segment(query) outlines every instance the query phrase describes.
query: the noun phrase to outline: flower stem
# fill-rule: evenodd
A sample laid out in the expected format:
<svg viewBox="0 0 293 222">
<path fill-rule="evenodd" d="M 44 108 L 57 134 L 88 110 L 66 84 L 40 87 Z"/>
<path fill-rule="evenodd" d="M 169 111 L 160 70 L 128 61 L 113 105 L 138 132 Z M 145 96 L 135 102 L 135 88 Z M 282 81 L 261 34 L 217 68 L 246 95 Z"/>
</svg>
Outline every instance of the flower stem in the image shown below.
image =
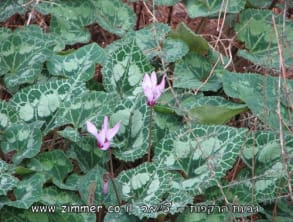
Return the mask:
<svg viewBox="0 0 293 222">
<path fill-rule="evenodd" d="M 120 200 L 118 192 L 114 179 L 113 161 L 112 156 L 112 151 L 110 147 L 109 149 L 109 153 L 110 159 L 109 157 L 110 167 L 110 179 L 113 185 L 113 186 L 117 200 L 120 206 L 121 203 L 121 200 Z"/>
<path fill-rule="evenodd" d="M 113 162 L 112 155 L 112 151 L 110 147 L 109 150 L 109 161 L 110 169 L 111 177 L 114 178 Z"/>
<path fill-rule="evenodd" d="M 152 122 L 153 110 L 153 106 L 150 106 L 150 114 L 149 129 L 149 136 L 148 140 L 149 138 L 148 144 L 149 142 L 148 152 L 148 156 L 147 161 L 150 162 L 151 162 L 151 152 L 152 140 L 151 136 L 152 138 Z"/>
<path fill-rule="evenodd" d="M 111 181 L 112 182 L 116 197 L 117 200 L 119 205 L 123 204 L 122 203 L 119 196 L 116 184 L 114 180 L 114 178 L 110 177 Z"/>
</svg>

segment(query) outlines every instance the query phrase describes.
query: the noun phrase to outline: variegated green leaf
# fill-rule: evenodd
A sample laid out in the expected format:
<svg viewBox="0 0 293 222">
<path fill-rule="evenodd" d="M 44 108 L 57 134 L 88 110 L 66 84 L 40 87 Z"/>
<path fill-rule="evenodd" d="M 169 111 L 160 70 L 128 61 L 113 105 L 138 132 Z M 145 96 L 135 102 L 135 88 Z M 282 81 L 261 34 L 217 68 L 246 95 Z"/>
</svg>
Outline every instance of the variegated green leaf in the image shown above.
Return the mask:
<svg viewBox="0 0 293 222">
<path fill-rule="evenodd" d="M 14 189 L 12 188 L 16 187 L 19 180 L 15 177 L 12 174 L 14 170 L 12 170 L 11 165 L 8 164 L 2 160 L 0 160 L 0 195 L 6 195 L 8 191 Z M 1 205 L 0 203 L 0 207 L 1 209 Z"/>
<path fill-rule="evenodd" d="M 63 183 L 63 181 L 55 180 L 54 183 L 58 188 L 65 190 L 73 191 L 77 191 L 78 189 L 78 185 L 80 177 L 80 176 L 74 173 L 73 173 L 69 175 Z M 69 154 L 67 157 L 70 158 Z"/>
<path fill-rule="evenodd" d="M 58 181 L 63 181 L 67 175 L 71 172 L 73 167 L 71 162 L 61 150 L 54 150 L 48 152 L 42 153 L 37 156 L 29 161 L 27 164 L 27 168 L 34 171 L 42 173 L 48 180 L 52 178 L 53 182 Z"/>
<path fill-rule="evenodd" d="M 4 101 L 0 101 L 0 129 L 2 130 L 6 128 L 13 123 L 16 123 L 19 119 L 16 110 L 8 103 Z"/>
<path fill-rule="evenodd" d="M 117 188 L 117 183 L 115 178 L 111 179 L 109 173 L 103 168 L 98 165 L 86 173 L 81 179 L 80 177 L 79 189 L 79 193 L 83 202 L 88 204 L 89 205 L 101 205 L 105 204 L 107 207 L 111 205 L 113 206 L 118 204 L 118 202 L 113 186 L 113 182 L 115 182 Z M 107 194 L 103 194 L 103 188 L 104 180 L 108 180 L 108 190 Z"/>
<path fill-rule="evenodd" d="M 278 97 L 280 97 L 281 103 L 281 113 L 283 121 L 288 125 L 286 126 L 293 125 L 291 118 L 292 115 L 290 95 L 293 90 L 293 80 L 281 80 L 281 88 L 287 89 L 285 93 L 283 89 L 279 95 L 278 90 L 278 77 L 265 76 L 257 74 L 251 73 L 240 74 L 231 72 L 225 71 L 223 77 L 223 82 L 224 90 L 227 95 L 231 97 L 238 98 L 245 102 L 250 109 L 255 115 L 272 129 L 279 129 L 279 118 L 276 112 L 277 108 L 278 101 Z"/>
<path fill-rule="evenodd" d="M 272 131 L 260 131 L 251 135 L 245 145 L 242 154 L 242 159 L 250 169 L 244 170 L 239 175 L 237 179 L 240 182 L 231 187 L 227 187 L 227 193 L 230 194 L 232 193 L 238 195 L 238 201 L 243 204 L 248 204 L 252 201 L 260 203 L 261 202 L 271 202 L 277 200 L 280 193 L 284 193 L 285 194 L 289 192 L 287 177 L 293 169 L 292 158 L 293 160 L 293 140 L 292 136 L 285 133 L 283 139 L 283 149 L 285 150 L 285 154 L 288 161 L 284 160 L 282 154 L 282 148 L 280 144 L 280 139 L 278 135 Z M 252 167 L 255 180 L 249 180 L 252 176 Z M 252 196 L 248 197 L 247 192 L 253 193 L 253 201 Z M 283 163 L 279 160 L 285 161 Z"/>
<path fill-rule="evenodd" d="M 166 39 L 163 43 L 162 55 L 161 56 L 165 61 L 169 63 L 174 62 L 180 59 L 188 53 L 189 49 L 185 42 L 180 40 L 169 38 L 171 39 Z M 176 50 L 173 49 L 176 48 Z"/>
<path fill-rule="evenodd" d="M 103 165 L 108 161 L 109 157 L 108 153 L 103 151 L 98 148 L 96 138 L 95 138 L 91 135 L 90 135 L 86 137 L 82 137 L 76 129 L 69 128 L 65 128 L 63 131 L 59 131 L 59 134 L 73 143 L 70 148 L 67 152 L 67 155 L 71 158 L 77 160 L 79 166 L 81 170 L 85 173 L 92 169 L 94 167 L 98 164 Z M 100 123 L 103 121 L 101 120 L 98 122 Z"/>
<path fill-rule="evenodd" d="M 254 181 L 251 181 L 251 176 L 248 172 L 246 176 L 240 175 L 237 179 L 237 185 L 224 186 L 224 190 L 229 199 L 233 200 L 233 197 L 237 196 L 237 200 L 239 204 L 248 204 L 252 202 L 255 203 L 266 203 L 273 202 L 279 199 L 280 193 L 283 193 L 285 198 L 290 196 L 286 195 L 289 192 L 287 179 L 287 174 L 282 168 L 282 162 L 276 162 L 269 169 L 263 170 L 260 175 L 254 175 L 256 176 Z"/>
<path fill-rule="evenodd" d="M 95 7 L 96 13 L 96 19 L 98 24 L 102 27 L 108 31 L 117 35 L 121 36 L 125 35 L 128 31 L 132 30 L 135 23 L 135 15 L 132 9 L 126 4 L 119 0 L 110 0 L 112 1 L 104 0 L 95 0 L 93 1 L 92 1 Z"/>
<path fill-rule="evenodd" d="M 31 158 L 35 156 L 40 150 L 42 142 L 42 135 L 40 129 L 32 127 L 32 126 L 24 124 L 13 124 L 4 131 L 2 140 L 1 145 L 2 151 L 6 153 L 12 151 L 16 151 L 16 152 L 13 156 L 13 161 L 15 164 L 19 164 L 23 159 L 27 158 Z"/>
<path fill-rule="evenodd" d="M 50 207 L 48 206 L 54 207 L 54 214 L 47 212 L 50 221 L 71 221 L 75 222 L 82 221 L 80 222 L 95 221 L 95 214 L 86 211 L 91 207 L 86 205 L 79 197 L 77 193 L 72 192 L 59 190 L 53 187 L 44 188 L 41 198 L 40 202 L 44 204 L 45 207 Z"/>
<path fill-rule="evenodd" d="M 138 46 L 142 51 L 147 58 L 151 59 L 156 56 L 160 56 L 161 54 L 160 44 L 161 44 L 167 35 L 167 33 L 171 30 L 169 26 L 165 24 L 161 23 L 155 23 L 135 32 L 135 36 L 136 42 Z"/>
<path fill-rule="evenodd" d="M 1 71 L 0 76 L 4 75 L 4 81 L 8 89 L 13 90 L 20 85 L 26 83 L 31 83 L 38 78 L 38 75 L 40 75 L 43 63 L 51 54 L 50 50 L 56 45 L 56 41 L 45 34 L 42 31 L 39 27 L 32 25 L 23 28 L 19 28 L 12 32 L 5 38 L 1 40 L 0 45 L 0 69 Z"/>
<path fill-rule="evenodd" d="M 95 12 L 95 8 L 92 1 L 86 1 L 81 0 L 69 1 L 54 0 L 52 1 L 41 1 L 36 7 L 37 10 L 44 14 L 50 14 L 51 18 L 50 23 L 50 30 L 59 40 L 61 50 L 67 44 L 74 44 L 77 42 L 88 42 L 90 39 L 90 35 L 89 31 L 84 27 L 94 22 Z"/>
<path fill-rule="evenodd" d="M 56 188 L 57 187 L 50 187 L 44 188 L 42 193 L 40 201 L 41 203 L 49 206 L 52 205 L 56 205 L 56 213 L 61 210 L 60 205 L 75 205 L 79 204 L 79 205 L 83 203 L 79 198 L 77 194 L 73 192 L 66 191 L 62 191 Z"/>
<path fill-rule="evenodd" d="M 148 138 L 149 132 L 150 111 L 148 106 L 146 104 L 146 100 L 143 95 L 139 94 L 136 98 L 125 98 L 117 108 L 115 112 L 111 117 L 114 122 L 121 121 L 121 126 L 119 131 L 119 135 L 122 135 L 116 140 L 120 141 L 120 148 L 113 149 L 114 155 L 119 159 L 126 161 L 133 161 L 141 157 L 148 152 L 147 151 L 148 144 L 145 139 Z"/>
<path fill-rule="evenodd" d="M 14 194 L 16 199 L 15 201 L 8 201 L 5 203 L 7 206 L 11 206 L 13 207 L 27 209 L 34 203 L 39 201 L 41 197 L 42 193 L 42 187 L 45 181 L 45 179 L 43 175 L 39 174 L 35 174 L 31 176 L 26 178 L 22 178 L 22 179 L 17 185 L 17 186 L 13 191 Z"/>
<path fill-rule="evenodd" d="M 94 74 L 95 70 L 95 64 L 98 63 L 102 64 L 105 60 L 105 54 L 102 48 L 101 48 L 95 43 L 93 43 L 80 48 L 72 53 L 64 55 L 55 55 L 49 58 L 47 65 L 48 70 L 52 75 L 57 76 L 61 76 L 69 78 L 75 78 L 80 75 L 80 80 L 86 81 L 92 78 Z"/>
<path fill-rule="evenodd" d="M 123 45 L 118 49 L 111 54 L 105 64 L 102 71 L 103 75 L 103 83 L 107 91 L 111 92 L 115 91 L 122 97 L 126 95 L 130 95 L 137 94 L 141 89 L 141 81 L 143 77 L 144 73 L 150 72 L 152 69 L 144 55 L 141 52 L 134 41 L 129 44 Z"/>
<path fill-rule="evenodd" d="M 182 170 L 187 179 L 182 182 L 182 185 L 185 190 L 188 190 L 194 194 L 201 194 L 203 191 L 211 186 L 215 185 L 215 181 L 224 176 L 227 170 L 231 168 L 239 154 L 245 138 L 246 129 L 239 129 L 223 126 L 214 126 L 194 125 L 189 128 L 184 128 L 169 134 L 169 135 L 164 138 L 159 145 L 154 148 L 155 153 L 154 162 L 160 163 L 170 170 Z"/>
<path fill-rule="evenodd" d="M 237 13 L 244 9 L 246 1 L 240 0 L 229 1 L 229 0 L 225 1 L 221 0 L 207 0 L 203 1 L 199 0 L 200 1 L 189 0 L 185 0 L 183 1 L 186 7 L 188 13 L 191 18 L 201 17 L 208 16 L 218 16 L 219 11 L 220 12 L 231 13 Z"/>
<path fill-rule="evenodd" d="M 261 66 L 277 69 L 280 67 L 279 61 L 279 53 L 278 48 L 280 44 L 282 52 L 285 66 L 290 67 L 293 65 L 292 58 L 293 34 L 293 26 L 291 21 L 287 20 L 283 21 L 283 16 L 275 14 L 270 10 L 246 9 L 240 13 L 239 19 L 240 21 L 238 25 L 236 26 L 237 36 L 239 40 L 245 43 L 245 49 L 238 51 L 238 55 L 252 62 Z M 277 41 L 274 27 L 272 23 L 272 16 L 274 16 L 279 38 Z M 286 34 L 282 38 L 283 34 L 282 33 L 284 29 L 286 26 Z M 279 45 L 278 46 L 278 41 L 281 41 Z"/>
<path fill-rule="evenodd" d="M 181 88 L 196 89 L 200 88 L 201 91 L 217 91 L 221 86 L 221 81 L 214 73 L 210 74 L 210 73 L 215 62 L 211 50 L 209 50 L 209 55 L 206 57 L 196 54 L 192 52 L 188 53 L 184 58 L 176 63 L 174 74 L 174 88 Z M 218 65 L 219 69 L 222 66 Z M 206 83 L 207 77 L 208 81 Z"/>
<path fill-rule="evenodd" d="M 12 0 L 14 1 L 8 0 L 2 0 L 0 6 L 0 22 L 3 22 L 11 16 L 17 13 L 19 14 L 23 14 L 25 13 L 27 9 L 25 6 L 25 5 L 31 1 L 27 0 Z"/>
<path fill-rule="evenodd" d="M 15 108 L 18 113 L 20 119 L 26 122 L 31 122 L 39 120 L 43 120 L 50 121 L 46 126 L 47 127 L 44 132 L 45 133 L 50 130 L 49 126 L 52 127 L 52 122 L 54 122 L 54 117 L 53 115 L 58 109 L 64 101 L 69 100 L 73 97 L 80 95 L 85 90 L 85 86 L 83 82 L 81 82 L 77 79 L 61 80 L 53 81 L 49 81 L 45 83 L 34 85 L 35 86 L 25 88 L 14 95 L 10 102 L 11 106 Z"/>
<path fill-rule="evenodd" d="M 56 127 L 62 125 L 69 124 L 73 124 L 73 126 L 77 128 L 80 127 L 85 126 L 85 122 L 88 120 L 91 120 L 97 117 L 101 119 L 106 115 L 108 115 L 112 113 L 115 107 L 119 101 L 118 96 L 115 94 L 98 91 L 100 92 L 86 92 L 82 94 L 77 97 L 60 104 L 59 108 L 56 114 L 55 123 L 54 121 L 52 127 Z"/>
<path fill-rule="evenodd" d="M 165 24 L 161 23 L 156 23 L 151 25 L 150 25 L 143 29 L 135 32 L 135 36 L 136 42 L 139 47 L 146 56 L 147 58 L 151 59 L 156 56 L 161 58 L 168 63 L 177 61 L 178 60 L 188 53 L 188 48 L 184 41 L 182 41 L 179 39 L 172 38 L 166 39 L 167 34 L 170 30 L 170 27 Z M 176 48 L 176 50 L 173 49 Z"/>
<path fill-rule="evenodd" d="M 121 186 L 121 197 L 127 201 L 131 200 L 130 213 L 135 215 L 142 219 L 143 217 L 156 218 L 162 214 L 174 213 L 178 212 L 178 208 L 184 207 L 187 204 L 192 202 L 192 198 L 185 192 L 181 188 L 180 181 L 178 181 L 179 176 L 171 173 L 160 168 L 160 166 L 152 163 L 144 163 L 137 167 L 120 173 L 117 179 Z"/>
</svg>

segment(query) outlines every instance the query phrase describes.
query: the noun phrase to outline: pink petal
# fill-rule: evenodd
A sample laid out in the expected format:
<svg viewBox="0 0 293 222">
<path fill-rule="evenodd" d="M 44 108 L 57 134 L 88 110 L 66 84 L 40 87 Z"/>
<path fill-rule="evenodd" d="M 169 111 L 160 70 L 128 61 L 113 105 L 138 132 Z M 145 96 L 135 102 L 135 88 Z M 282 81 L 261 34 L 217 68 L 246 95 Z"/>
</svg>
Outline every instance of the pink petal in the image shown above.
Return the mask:
<svg viewBox="0 0 293 222">
<path fill-rule="evenodd" d="M 148 88 L 144 90 L 144 93 L 147 98 L 148 103 L 149 102 L 153 101 L 153 92 L 151 88 Z"/>
<path fill-rule="evenodd" d="M 120 122 L 118 122 L 113 128 L 108 130 L 107 133 L 106 137 L 107 137 L 108 140 L 111 140 L 118 132 L 120 128 Z"/>
<path fill-rule="evenodd" d="M 165 80 L 166 76 L 164 75 L 161 81 L 161 82 L 157 87 L 158 90 L 162 93 L 164 91 L 165 87 Z"/>
<path fill-rule="evenodd" d="M 151 75 L 151 80 L 152 86 L 156 86 L 157 84 L 157 76 L 155 72 L 152 72 Z"/>
<path fill-rule="evenodd" d="M 99 145 L 103 147 L 106 140 L 106 131 L 102 129 L 100 132 L 101 133 L 98 133 L 96 137 L 98 141 Z"/>
<path fill-rule="evenodd" d="M 105 130 L 105 133 L 108 129 L 108 120 L 109 122 L 108 116 L 105 116 L 103 122 L 102 126 L 102 130 Z"/>
<path fill-rule="evenodd" d="M 142 84 L 143 89 L 150 88 L 152 87 L 152 83 L 150 78 L 148 74 L 145 74 L 144 77 Z"/>
<path fill-rule="evenodd" d="M 160 92 L 158 87 L 154 90 L 153 95 L 153 100 L 156 101 L 158 101 L 156 100 L 160 97 L 161 93 L 161 90 Z"/>
<path fill-rule="evenodd" d="M 96 137 L 97 137 L 98 134 L 97 129 L 94 124 L 89 121 L 86 121 L 86 123 L 87 131 Z"/>
</svg>

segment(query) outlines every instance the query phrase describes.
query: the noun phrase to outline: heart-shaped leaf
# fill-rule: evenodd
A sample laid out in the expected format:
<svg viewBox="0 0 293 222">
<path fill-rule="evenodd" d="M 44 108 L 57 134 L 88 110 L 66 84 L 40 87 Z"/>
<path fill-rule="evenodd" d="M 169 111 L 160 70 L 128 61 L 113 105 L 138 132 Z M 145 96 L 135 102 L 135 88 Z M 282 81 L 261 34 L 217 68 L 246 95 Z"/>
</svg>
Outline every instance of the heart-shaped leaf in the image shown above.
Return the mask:
<svg viewBox="0 0 293 222">
<path fill-rule="evenodd" d="M 39 201 L 41 197 L 42 193 L 42 187 L 45 181 L 45 177 L 43 175 L 39 174 L 35 174 L 29 177 L 25 178 L 24 178 L 19 182 L 13 192 L 15 196 L 16 200 L 14 201 L 8 201 L 5 203 L 6 205 L 18 208 L 28 209 L 32 204 Z"/>
<path fill-rule="evenodd" d="M 223 82 L 224 90 L 227 95 L 231 97 L 238 98 L 245 102 L 252 112 L 261 120 L 266 124 L 273 129 L 279 129 L 279 117 L 276 112 L 277 108 L 278 101 L 278 97 L 286 97 L 286 93 L 281 91 L 279 96 L 277 90 L 279 81 L 277 77 L 265 76 L 257 74 L 251 73 L 239 74 L 231 72 L 225 71 L 223 77 Z M 291 108 L 284 106 L 281 102 L 281 113 L 283 120 L 288 125 L 293 125 L 291 118 L 292 112 Z M 293 80 L 281 80 L 281 88 L 285 87 L 289 93 L 293 91 Z"/>
<path fill-rule="evenodd" d="M 184 23 L 179 23 L 181 24 L 177 25 L 176 29 L 171 31 L 168 35 L 170 37 L 174 39 L 179 39 L 185 42 L 188 46 L 190 50 L 191 51 L 195 52 L 198 54 L 202 55 L 206 55 L 208 52 L 209 48 L 208 43 L 204 38 L 199 35 L 197 35 Z"/>
<path fill-rule="evenodd" d="M 219 12 L 232 13 L 237 13 L 244 9 L 246 1 L 239 0 L 229 1 L 224 2 L 221 0 L 198 1 L 191 0 L 185 0 L 183 1 L 186 7 L 188 13 L 191 18 L 201 17 L 206 16 L 214 16 L 218 15 Z"/>
<path fill-rule="evenodd" d="M 72 99 L 71 101 L 67 101 L 62 104 L 59 108 L 56 114 L 55 122 L 54 122 L 52 127 L 56 127 L 62 125 L 69 124 L 73 124 L 73 126 L 77 128 L 85 126 L 85 122 L 94 118 L 99 117 L 99 119 L 103 118 L 103 117 L 112 113 L 119 100 L 116 94 L 101 92 L 87 92 L 82 94 L 77 97 Z"/>
<path fill-rule="evenodd" d="M 37 172 L 41 172 L 44 176 L 45 175 L 48 180 L 53 178 L 53 182 L 56 181 L 63 181 L 67 175 L 71 172 L 73 167 L 71 162 L 65 155 L 62 151 L 58 150 L 54 150 L 48 152 L 42 153 L 37 156 L 29 161 L 27 164 L 27 168 L 28 168 Z"/>
<path fill-rule="evenodd" d="M 245 47 L 246 49 L 238 51 L 239 56 L 243 57 L 249 60 L 255 64 L 276 69 L 280 68 L 279 59 L 279 54 L 278 47 L 281 47 L 282 53 L 283 58 L 285 66 L 290 67 L 293 65 L 292 58 L 293 32 L 293 27 L 292 22 L 287 20 L 283 21 L 283 16 L 275 14 L 270 10 L 246 9 L 241 12 L 239 17 L 240 23 L 236 26 L 237 36 L 239 40 L 245 43 Z M 286 26 L 286 37 L 282 38 L 283 43 L 278 44 L 279 39 L 276 38 L 275 29 L 272 23 L 272 16 L 274 16 L 277 31 L 279 36 L 282 36 L 284 25 Z"/>
<path fill-rule="evenodd" d="M 70 78 L 75 78 L 79 75 L 81 76 L 80 80 L 86 81 L 92 78 L 94 74 L 95 70 L 95 64 L 98 63 L 102 64 L 104 61 L 106 56 L 102 48 L 101 48 L 95 43 L 93 43 L 80 48 L 72 53 L 64 55 L 55 55 L 51 57 L 47 63 L 47 67 L 50 74 L 57 76 L 69 77 Z"/>
<path fill-rule="evenodd" d="M 168 32 L 170 31 L 170 27 L 165 24 L 161 23 L 155 23 L 153 24 L 148 26 L 142 29 L 135 32 L 135 36 L 136 42 L 139 47 L 149 60 L 150 59 L 161 54 L 160 49 L 161 46 L 157 44 L 161 44 L 166 37 Z"/>
<path fill-rule="evenodd" d="M 141 219 L 144 217 L 157 218 L 158 215 L 178 212 L 178 208 L 184 206 L 188 203 L 192 202 L 192 199 L 188 197 L 187 192 L 179 192 L 180 190 L 178 181 L 178 176 L 162 169 L 156 165 L 152 163 L 144 163 L 139 166 L 130 170 L 124 171 L 119 175 L 117 179 L 121 185 L 121 195 L 124 200 L 131 200 L 131 204 L 130 208 L 129 213 L 133 214 L 137 216 Z"/>
<path fill-rule="evenodd" d="M 189 128 L 187 127 L 171 133 L 164 138 L 159 145 L 154 148 L 155 154 L 153 161 L 164 165 L 167 169 L 174 170 L 182 170 L 187 179 L 182 182 L 183 189 L 188 190 L 194 194 L 201 194 L 203 190 L 216 184 L 215 181 L 225 175 L 226 171 L 232 167 L 237 157 L 245 139 L 245 129 L 239 129 L 223 126 L 218 126 L 194 125 Z"/>
<path fill-rule="evenodd" d="M 212 57 L 211 50 L 208 57 L 201 56 L 192 52 L 188 53 L 184 58 L 176 63 L 174 74 L 174 87 L 176 88 L 199 89 L 199 87 L 201 91 L 217 91 L 221 86 L 221 81 L 214 73 L 210 74 L 214 61 Z M 217 66 L 220 68 L 220 65 Z"/>
<path fill-rule="evenodd" d="M 1 143 L 2 151 L 5 152 L 16 151 L 16 152 L 13 156 L 13 161 L 15 164 L 19 164 L 23 159 L 27 158 L 31 158 L 35 156 L 40 150 L 42 142 L 42 135 L 40 129 L 29 126 L 31 125 L 23 124 L 13 124 L 5 130 L 3 134 L 3 138 Z"/>
<path fill-rule="evenodd" d="M 108 31 L 118 35 L 123 36 L 127 31 L 132 30 L 135 23 L 135 15 L 133 11 L 128 5 L 124 3 L 119 0 L 106 1 L 104 0 L 97 0 L 92 2 L 95 6 L 96 12 L 96 19 L 99 25 L 101 26 Z"/>
<path fill-rule="evenodd" d="M 141 81 L 145 73 L 150 72 L 152 68 L 147 61 L 146 57 L 142 54 L 140 50 L 133 40 L 130 44 L 123 45 L 111 54 L 105 64 L 102 70 L 103 76 L 103 83 L 107 91 L 110 92 L 116 91 L 121 97 L 128 95 L 137 94 L 137 91 L 141 91 Z"/>
<path fill-rule="evenodd" d="M 125 98 L 117 108 L 115 112 L 111 117 L 114 122 L 121 121 L 121 127 L 119 131 L 119 135 L 117 140 L 121 141 L 120 142 L 120 148 L 113 149 L 114 155 L 118 158 L 125 161 L 133 161 L 137 159 L 142 157 L 147 151 L 148 143 L 145 142 L 145 138 L 148 138 L 149 132 L 150 111 L 148 106 L 146 104 L 146 100 L 143 95 L 139 94 L 136 98 Z"/>
<path fill-rule="evenodd" d="M 6 195 L 7 193 L 7 191 L 11 190 L 15 187 L 16 187 L 19 180 L 15 177 L 12 174 L 14 170 L 10 170 L 12 169 L 10 165 L 5 162 L 1 160 L 0 161 L 0 195 Z M 0 203 L 0 207 L 1 209 L 1 205 Z"/>
<path fill-rule="evenodd" d="M 59 39 L 59 48 L 63 49 L 66 44 L 74 44 L 77 42 L 88 42 L 90 39 L 90 35 L 89 31 L 84 27 L 94 22 L 95 14 L 95 8 L 92 1 L 82 1 L 84 0 L 68 1 L 55 0 L 53 1 L 42 1 L 36 5 L 36 9 L 43 14 L 50 14 L 51 18 L 50 23 L 50 32 Z"/>
<path fill-rule="evenodd" d="M 15 90 L 15 88 L 22 84 L 27 83 L 32 83 L 40 75 L 43 63 L 51 54 L 52 47 L 56 45 L 56 41 L 45 34 L 42 31 L 39 27 L 32 25 L 26 26 L 23 30 L 19 28 L 12 32 L 5 38 L 0 42 L 0 49 L 1 53 L 0 58 L 0 67 L 1 71 L 0 76 L 4 75 L 4 81 L 7 87 L 11 90 Z"/>
</svg>

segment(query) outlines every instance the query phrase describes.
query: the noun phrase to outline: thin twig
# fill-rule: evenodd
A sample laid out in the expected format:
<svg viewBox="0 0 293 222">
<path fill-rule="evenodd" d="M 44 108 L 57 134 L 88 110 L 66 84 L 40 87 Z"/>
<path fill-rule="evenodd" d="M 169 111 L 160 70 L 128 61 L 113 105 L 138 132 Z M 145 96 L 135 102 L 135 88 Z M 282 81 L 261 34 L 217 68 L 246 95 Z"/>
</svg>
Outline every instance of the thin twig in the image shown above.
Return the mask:
<svg viewBox="0 0 293 222">
<path fill-rule="evenodd" d="M 35 13 L 35 9 L 34 9 L 37 4 L 39 4 L 39 1 L 41 0 L 36 0 L 36 2 L 31 11 L 29 14 L 28 19 L 26 23 L 26 25 L 29 25 Z"/>
<path fill-rule="evenodd" d="M 216 63 L 214 64 L 208 76 L 200 86 L 196 89 L 195 94 L 196 95 L 197 95 L 199 91 L 209 80 L 212 76 L 216 67 L 218 64 L 220 60 L 220 55 L 217 59 Z"/>
<path fill-rule="evenodd" d="M 152 17 L 152 21 L 154 22 L 158 22 L 158 21 L 155 16 L 150 10 L 144 1 L 143 0 L 143 5 L 144 5 L 147 11 Z"/>
<path fill-rule="evenodd" d="M 220 29 L 219 28 L 219 24 L 217 26 L 217 31 L 219 31 L 218 37 L 217 40 L 215 44 L 215 48 L 217 48 L 218 43 L 220 40 L 223 30 L 225 22 L 227 9 L 228 9 L 229 1 L 230 0 L 227 0 L 226 3 L 224 11 L 224 14 L 222 22 Z M 218 23 L 221 23 L 220 22 L 221 9 L 219 13 Z M 222 3 L 221 7 L 222 9 L 223 2 L 226 0 L 223 0 Z"/>
<path fill-rule="evenodd" d="M 277 111 L 276 111 L 279 121 L 279 136 L 281 151 L 283 167 L 287 175 L 288 184 L 289 194 L 291 201 L 293 201 L 292 188 L 290 174 L 288 168 L 288 154 L 285 146 L 284 143 L 283 124 L 282 125 L 283 119 L 281 112 L 281 88 L 282 78 L 285 82 L 286 73 L 286 69 L 283 56 L 282 44 L 280 41 L 278 32 L 275 20 L 274 15 L 272 15 L 272 21 L 275 33 L 278 46 L 279 59 L 280 65 L 281 74 L 279 75 L 278 82 L 278 92 Z"/>
</svg>

